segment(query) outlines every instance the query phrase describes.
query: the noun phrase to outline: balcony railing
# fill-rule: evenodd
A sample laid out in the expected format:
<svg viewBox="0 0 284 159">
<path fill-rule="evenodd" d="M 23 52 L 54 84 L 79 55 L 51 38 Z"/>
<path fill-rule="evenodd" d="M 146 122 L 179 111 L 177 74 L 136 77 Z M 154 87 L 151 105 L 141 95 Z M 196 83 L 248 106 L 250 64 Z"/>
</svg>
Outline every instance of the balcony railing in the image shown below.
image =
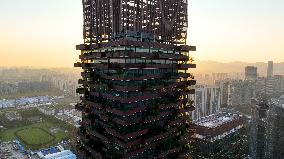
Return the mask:
<svg viewBox="0 0 284 159">
<path fill-rule="evenodd" d="M 108 58 L 113 58 L 117 59 L 121 58 L 125 59 L 126 58 L 142 58 L 148 60 L 162 59 L 166 59 L 176 61 L 188 61 L 189 59 L 189 57 L 184 55 L 176 54 L 175 54 L 155 53 L 140 52 L 130 51 L 109 51 L 111 52 L 106 52 L 100 53 L 102 52 L 97 52 L 87 53 L 79 56 L 80 59 L 83 60 L 95 59 Z"/>
<path fill-rule="evenodd" d="M 158 159 L 163 158 L 164 158 L 169 155 L 173 153 L 177 152 L 181 149 L 177 148 L 172 148 L 174 149 L 168 150 L 166 151 L 161 153 L 158 157 Z"/>
<path fill-rule="evenodd" d="M 76 49 L 79 50 L 85 51 L 97 49 L 102 48 L 112 47 L 129 46 L 137 47 L 152 48 L 160 48 L 164 50 L 173 51 L 194 51 L 197 49 L 193 46 L 188 46 L 186 45 L 178 46 L 171 44 L 166 44 L 157 42 L 135 41 L 127 39 L 122 39 L 118 41 L 114 41 L 104 42 L 100 43 L 100 47 L 98 44 L 94 43 L 92 45 L 82 44 L 76 46 Z"/>
<path fill-rule="evenodd" d="M 165 69 L 169 68 L 181 70 L 187 70 L 190 68 L 196 68 L 196 64 L 150 64 L 142 63 L 138 64 L 132 63 L 128 64 L 122 63 L 99 63 L 101 64 L 93 63 L 80 63 L 82 64 L 77 63 L 74 65 L 79 65 L 76 67 L 80 66 L 84 68 L 87 67 L 101 69 L 107 70 L 108 69 L 120 70 L 121 69 L 135 69 L 133 68 L 142 69 Z"/>
<path fill-rule="evenodd" d="M 103 98 L 108 99 L 114 101 L 119 101 L 121 103 L 126 103 L 124 104 L 130 103 L 134 103 L 140 101 L 144 101 L 154 99 L 161 98 L 161 97 L 164 93 L 143 94 L 144 95 L 133 97 L 128 97 L 128 98 L 116 96 L 110 95 L 112 94 L 105 93 L 91 92 L 90 94 L 100 98 Z"/>
<path fill-rule="evenodd" d="M 125 117 L 128 116 L 135 115 L 136 113 L 140 113 L 146 111 L 146 107 L 139 107 L 135 108 L 131 110 L 124 112 L 120 110 L 113 108 L 107 108 L 107 111 L 117 115 Z"/>
<path fill-rule="evenodd" d="M 148 133 L 148 129 L 141 130 L 127 134 L 125 135 L 121 134 L 115 130 L 110 128 L 106 128 L 106 131 L 111 134 L 125 141 L 129 140 L 127 139 L 132 139 L 137 138 L 137 137 Z"/>
</svg>

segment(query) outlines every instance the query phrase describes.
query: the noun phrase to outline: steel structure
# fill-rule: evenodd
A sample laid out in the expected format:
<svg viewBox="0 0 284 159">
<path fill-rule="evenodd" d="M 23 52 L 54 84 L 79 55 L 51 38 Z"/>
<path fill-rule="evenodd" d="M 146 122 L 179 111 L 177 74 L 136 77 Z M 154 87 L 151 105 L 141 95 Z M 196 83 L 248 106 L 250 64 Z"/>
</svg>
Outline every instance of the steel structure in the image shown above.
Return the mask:
<svg viewBox="0 0 284 159">
<path fill-rule="evenodd" d="M 84 16 L 84 36 L 85 42 L 90 44 L 99 42 L 116 40 L 120 38 L 123 31 L 133 31 L 141 33 L 145 31 L 154 35 L 154 40 L 162 43 L 175 44 L 185 44 L 187 35 L 187 27 L 188 23 L 187 12 L 187 0 L 83 0 Z"/>
<path fill-rule="evenodd" d="M 188 95 L 196 93 L 192 87 L 196 82 L 189 71 L 196 66 L 190 56 L 189 51 L 195 51 L 195 47 L 186 45 L 187 27 L 187 0 L 83 0 L 84 14 L 84 44 L 78 45 L 77 49 L 82 51 L 80 57 L 81 62 L 75 63 L 75 67 L 83 67 L 82 78 L 78 81 L 82 86 L 76 90 L 81 94 L 81 101 L 75 107 L 83 112 L 83 118 L 78 135 L 78 149 L 82 157 L 99 159 L 104 158 L 182 158 L 187 157 L 190 140 L 192 134 L 191 121 L 188 114 L 195 109 Z"/>
</svg>

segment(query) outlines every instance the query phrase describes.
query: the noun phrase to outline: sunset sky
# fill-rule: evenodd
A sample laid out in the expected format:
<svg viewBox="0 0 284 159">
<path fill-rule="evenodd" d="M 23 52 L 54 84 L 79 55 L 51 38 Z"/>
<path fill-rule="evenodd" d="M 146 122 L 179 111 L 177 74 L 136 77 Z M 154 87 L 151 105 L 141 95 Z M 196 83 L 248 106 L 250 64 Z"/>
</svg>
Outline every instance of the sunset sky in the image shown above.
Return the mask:
<svg viewBox="0 0 284 159">
<path fill-rule="evenodd" d="M 197 61 L 210 60 L 225 62 L 237 61 L 254 62 L 259 62 L 273 60 L 276 62 L 284 62 L 284 0 L 189 0 L 189 45 L 197 45 L 198 51 L 194 53 Z M 72 67 L 78 57 L 79 52 L 75 50 L 75 45 L 82 43 L 82 9 L 81 0 L 0 0 L 0 66 L 32 66 L 55 67 Z"/>
</svg>

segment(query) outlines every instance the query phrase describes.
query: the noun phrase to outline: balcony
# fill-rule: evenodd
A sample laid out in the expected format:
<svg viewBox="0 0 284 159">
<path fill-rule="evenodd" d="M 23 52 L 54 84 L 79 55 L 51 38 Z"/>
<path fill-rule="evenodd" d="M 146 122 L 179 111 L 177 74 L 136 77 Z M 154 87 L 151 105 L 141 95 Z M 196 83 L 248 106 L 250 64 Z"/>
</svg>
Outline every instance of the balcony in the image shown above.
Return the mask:
<svg viewBox="0 0 284 159">
<path fill-rule="evenodd" d="M 89 45 L 83 44 L 79 44 L 81 45 L 76 45 L 76 50 L 83 50 L 81 51 L 87 50 L 91 50 L 92 47 Z"/>
<path fill-rule="evenodd" d="M 96 59 L 107 58 L 111 59 L 112 58 L 118 59 L 137 58 L 142 58 L 147 60 L 164 59 L 175 61 L 188 61 L 189 59 L 189 57 L 184 55 L 176 54 L 155 53 L 153 53 L 151 54 L 147 52 L 143 52 L 125 51 L 112 51 L 110 52 L 103 52 L 105 53 L 97 52 L 87 53 L 79 56 L 80 59 L 83 60 Z"/>
<path fill-rule="evenodd" d="M 195 107 L 193 106 L 189 106 L 191 107 L 187 107 L 182 109 L 181 110 L 182 113 L 186 113 L 191 112 L 195 110 Z"/>
<path fill-rule="evenodd" d="M 91 95 L 93 95 L 97 97 L 102 98 L 108 99 L 114 101 L 119 101 L 121 103 L 126 103 L 124 104 L 130 103 L 134 103 L 140 101 L 144 101 L 153 99 L 162 98 L 160 97 L 164 94 L 162 93 L 157 93 L 153 94 L 149 93 L 146 94 L 146 93 L 140 96 L 130 97 L 126 98 L 124 97 L 114 96 L 110 94 L 105 93 L 91 92 Z"/>
<path fill-rule="evenodd" d="M 182 101 L 179 101 L 181 102 L 170 104 L 163 104 L 158 107 L 162 110 L 165 109 L 175 108 L 176 106 L 178 108 L 182 103 Z"/>
<path fill-rule="evenodd" d="M 170 150 L 165 151 L 167 152 L 162 152 L 158 157 L 158 159 L 163 158 L 164 158 L 169 155 L 179 151 L 181 149 L 177 148 L 174 148 Z"/>
<path fill-rule="evenodd" d="M 117 115 L 120 116 L 125 117 L 129 116 L 134 115 L 137 113 L 140 113 L 146 110 L 146 107 L 139 107 L 135 108 L 131 110 L 129 110 L 125 112 L 122 111 L 117 109 L 107 108 L 107 111 Z"/>
<path fill-rule="evenodd" d="M 109 47 L 127 46 L 141 47 L 150 48 L 150 47 L 155 48 L 164 48 L 162 49 L 167 50 L 171 51 L 176 50 L 178 51 L 175 45 L 169 44 L 165 44 L 157 42 L 149 42 L 135 41 L 127 39 L 120 39 L 122 40 L 115 41 L 103 42 L 101 43 L 100 48 Z M 77 45 L 76 49 L 81 50 L 97 49 L 100 47 L 96 44 L 92 44 L 91 46 L 84 44 L 80 44 L 82 45 Z"/>
<path fill-rule="evenodd" d="M 188 70 L 190 68 L 196 68 L 196 64 L 179 64 L 177 68 L 180 70 Z"/>
<path fill-rule="evenodd" d="M 127 69 L 165 69 L 169 68 L 181 70 L 187 70 L 190 68 L 196 68 L 196 64 L 156 64 L 138 63 L 127 63 L 129 64 L 121 63 L 99 63 L 101 64 L 95 63 L 76 63 L 77 66 L 85 68 L 93 68 L 105 70 L 110 69 L 116 70 Z"/>
<path fill-rule="evenodd" d="M 195 51 L 196 51 L 196 46 L 180 45 L 182 46 L 177 46 L 176 50 L 184 52 Z"/>
<path fill-rule="evenodd" d="M 75 109 L 79 111 L 83 111 L 85 108 L 83 104 L 82 103 L 78 103 L 75 105 Z"/>
<path fill-rule="evenodd" d="M 94 130 L 90 130 L 89 133 L 93 136 L 98 138 L 105 142 L 109 142 L 107 138 L 108 137 L 106 137 L 102 134 L 101 134 Z"/>
<path fill-rule="evenodd" d="M 74 62 L 74 67 L 82 67 L 81 63 L 79 62 L 75 63 Z"/>
<path fill-rule="evenodd" d="M 134 132 L 126 134 L 125 135 L 121 134 L 115 130 L 110 128 L 106 128 L 106 130 L 108 133 L 113 135 L 125 141 L 127 141 L 129 139 L 138 138 L 136 137 L 144 135 L 148 133 L 148 129 L 141 130 Z"/>
<path fill-rule="evenodd" d="M 126 155 L 125 154 L 125 158 L 127 158 L 127 159 L 131 157 L 133 157 L 140 154 L 144 154 L 142 153 L 146 151 L 146 150 L 155 148 L 156 144 L 152 144 L 150 145 L 146 145 L 143 147 L 138 149 L 131 152 L 127 152 L 129 153 Z"/>
<path fill-rule="evenodd" d="M 159 135 L 157 135 L 153 137 L 146 139 L 145 142 L 146 144 L 150 144 L 156 141 L 160 140 L 164 138 L 166 138 L 174 133 L 178 131 L 178 128 L 175 128 L 171 129 L 167 131 L 166 132 Z"/>
<path fill-rule="evenodd" d="M 76 93 L 83 94 L 84 94 L 88 91 L 87 90 L 86 88 L 77 88 L 76 91 Z"/>
<path fill-rule="evenodd" d="M 138 81 L 147 80 L 154 79 L 158 79 L 163 77 L 163 75 L 146 75 L 138 77 L 134 77 L 120 76 L 110 76 L 103 74 L 102 73 L 101 78 L 115 81 Z"/>
<path fill-rule="evenodd" d="M 170 122 L 170 126 L 173 126 L 185 123 L 189 118 L 190 117 L 183 115 L 185 116 L 180 117 L 176 119 L 174 119 Z"/>
<path fill-rule="evenodd" d="M 147 117 L 149 118 L 145 120 L 145 123 L 151 123 L 161 119 L 170 115 L 172 113 L 170 112 L 162 112 L 157 116 Z"/>
<path fill-rule="evenodd" d="M 101 110 L 102 108 L 102 106 L 100 104 L 93 102 L 90 101 L 85 99 L 84 97 L 80 97 L 81 101 L 82 99 L 82 103 L 84 103 L 86 105 L 88 105 L 92 107 L 93 108 L 97 108 L 95 109 Z"/>
<path fill-rule="evenodd" d="M 89 146 L 85 146 L 87 145 L 83 146 L 85 147 L 87 151 L 91 153 L 96 159 L 103 159 L 102 155 L 94 150 Z"/>
</svg>

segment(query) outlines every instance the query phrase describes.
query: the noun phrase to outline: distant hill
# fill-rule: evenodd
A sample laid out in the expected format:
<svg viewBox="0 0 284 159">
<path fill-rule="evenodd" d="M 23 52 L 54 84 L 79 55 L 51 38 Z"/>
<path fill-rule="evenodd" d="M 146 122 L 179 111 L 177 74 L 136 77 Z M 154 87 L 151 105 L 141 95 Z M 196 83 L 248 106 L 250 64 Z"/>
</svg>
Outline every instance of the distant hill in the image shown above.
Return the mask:
<svg viewBox="0 0 284 159">
<path fill-rule="evenodd" d="M 235 62 L 225 63 L 214 61 L 200 61 L 198 62 L 197 63 L 197 69 L 194 70 L 195 73 L 244 73 L 244 71 L 246 66 L 256 66 L 258 69 L 258 73 L 262 76 L 266 76 L 267 68 L 267 63 L 263 62 L 250 63 L 244 62 Z M 284 74 L 284 62 L 280 62 L 282 63 L 274 63 L 274 74 Z"/>
</svg>

